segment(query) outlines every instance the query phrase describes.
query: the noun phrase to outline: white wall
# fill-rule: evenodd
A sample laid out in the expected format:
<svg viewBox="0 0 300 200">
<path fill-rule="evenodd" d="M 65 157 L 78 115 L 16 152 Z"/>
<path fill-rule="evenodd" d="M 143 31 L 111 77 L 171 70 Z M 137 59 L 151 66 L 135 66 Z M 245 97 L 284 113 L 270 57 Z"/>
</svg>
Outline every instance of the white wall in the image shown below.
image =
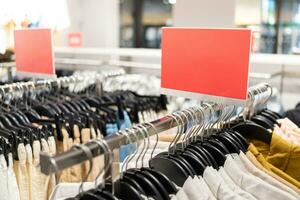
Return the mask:
<svg viewBox="0 0 300 200">
<path fill-rule="evenodd" d="M 235 0 L 177 0 L 177 2 L 174 6 L 173 11 L 173 22 L 174 26 L 197 27 L 234 27 L 235 7 Z"/>
<path fill-rule="evenodd" d="M 261 20 L 261 0 L 236 0 L 236 6 L 235 23 L 238 24 L 244 25 L 245 24 L 260 24 Z"/>
<path fill-rule="evenodd" d="M 119 0 L 68 0 L 68 4 L 71 23 L 70 28 L 62 32 L 62 45 L 65 46 L 67 45 L 67 32 L 83 32 L 84 47 L 119 47 Z"/>
</svg>

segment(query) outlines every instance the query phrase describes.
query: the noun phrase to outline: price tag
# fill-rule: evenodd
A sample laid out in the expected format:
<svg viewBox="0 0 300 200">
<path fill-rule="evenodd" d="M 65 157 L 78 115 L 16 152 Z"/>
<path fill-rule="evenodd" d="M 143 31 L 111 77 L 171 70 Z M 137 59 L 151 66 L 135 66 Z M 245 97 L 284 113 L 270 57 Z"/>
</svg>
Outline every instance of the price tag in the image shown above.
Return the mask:
<svg viewBox="0 0 300 200">
<path fill-rule="evenodd" d="M 249 64 L 251 45 L 251 30 L 245 29 L 219 29 L 197 28 L 163 28 L 162 35 L 162 58 L 161 81 L 161 89 L 163 94 L 179 96 L 190 98 L 196 98 L 205 101 L 210 101 L 220 103 L 238 105 L 245 105 L 247 99 Z"/>
<path fill-rule="evenodd" d="M 51 29 L 26 29 L 22 30 L 16 30 L 14 34 L 15 49 L 16 63 L 16 68 L 17 74 L 28 77 L 33 78 L 51 78 L 56 77 L 55 72 L 55 67 L 53 47 L 52 34 Z"/>
</svg>

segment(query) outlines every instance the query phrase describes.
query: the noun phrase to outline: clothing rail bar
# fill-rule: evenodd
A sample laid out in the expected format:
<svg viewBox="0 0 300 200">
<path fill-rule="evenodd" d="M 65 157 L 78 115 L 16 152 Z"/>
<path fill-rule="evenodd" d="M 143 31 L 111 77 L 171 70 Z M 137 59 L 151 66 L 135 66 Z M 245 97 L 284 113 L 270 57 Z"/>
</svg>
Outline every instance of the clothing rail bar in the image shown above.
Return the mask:
<svg viewBox="0 0 300 200">
<path fill-rule="evenodd" d="M 45 87 L 54 87 L 59 85 L 60 84 L 78 83 L 81 82 L 85 81 L 87 78 L 86 79 L 82 77 L 78 76 L 71 76 L 69 77 L 62 77 L 54 79 L 46 79 L 34 81 L 23 82 L 19 82 L 8 84 L 7 84 L 0 86 L 0 91 L 4 92 L 21 91 L 28 91 L 34 89 L 39 89 Z"/>
<path fill-rule="evenodd" d="M 45 153 L 40 153 L 40 160 L 41 172 L 47 175 L 58 172 L 62 170 L 83 162 L 89 160 L 89 159 L 86 155 L 82 149 L 71 149 L 63 153 L 51 156 Z M 132 138 L 132 134 L 137 135 L 133 138 L 138 138 L 140 141 L 146 137 L 136 128 L 131 128 L 130 132 L 127 136 L 119 134 L 115 134 L 105 138 L 106 141 L 111 150 L 117 149 L 124 145 L 129 144 L 128 137 Z M 174 118 L 170 116 L 166 116 L 150 123 L 156 128 L 155 129 L 151 126 L 147 124 L 143 124 L 148 131 L 147 135 L 152 136 L 156 134 L 156 133 L 160 133 L 175 127 L 179 126 Z M 254 97 L 265 95 L 270 95 L 268 93 L 268 89 L 271 89 L 271 95 L 272 93 L 272 89 L 269 85 L 265 84 L 259 84 L 249 89 L 248 95 L 251 92 Z M 211 103 L 209 105 L 204 104 L 201 106 L 204 116 L 208 116 L 212 110 L 217 111 L 225 107 L 219 104 Z M 97 144 L 94 142 L 89 142 L 84 145 L 89 148 L 94 158 L 104 153 L 103 149 Z M 192 121 L 192 116 L 186 115 L 188 122 Z M 193 114 L 200 114 L 199 109 L 197 109 L 198 113 Z"/>
<path fill-rule="evenodd" d="M 122 70 L 113 70 L 109 71 L 105 74 L 97 74 L 91 77 L 90 76 L 86 76 L 74 75 L 66 77 L 62 77 L 53 79 L 46 79 L 34 81 L 23 82 L 19 82 L 8 84 L 7 84 L 0 86 L 0 92 L 4 92 L 6 93 L 14 91 L 29 91 L 35 89 L 41 89 L 47 87 L 55 87 L 61 85 L 71 84 L 76 83 L 81 83 L 87 81 L 93 80 L 94 77 L 95 81 L 100 81 L 102 82 L 104 78 L 114 77 L 117 76 L 124 75 L 125 73 L 124 69 L 120 69 Z"/>
</svg>

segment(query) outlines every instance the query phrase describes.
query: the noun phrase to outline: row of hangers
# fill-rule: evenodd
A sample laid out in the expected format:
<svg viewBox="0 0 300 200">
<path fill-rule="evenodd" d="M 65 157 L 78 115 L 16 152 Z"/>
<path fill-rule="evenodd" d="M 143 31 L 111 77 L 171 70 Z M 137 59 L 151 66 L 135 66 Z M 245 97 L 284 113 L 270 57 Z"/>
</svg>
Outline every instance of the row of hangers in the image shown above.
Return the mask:
<svg viewBox="0 0 300 200">
<path fill-rule="evenodd" d="M 130 113 L 130 118 L 136 120 L 137 111 L 149 109 L 162 109 L 166 107 L 165 97 L 159 96 L 139 96 L 133 92 L 127 91 L 123 92 L 121 91 L 106 93 L 101 96 L 95 95 L 94 87 L 88 88 L 90 89 L 80 93 L 73 92 L 66 86 L 66 82 L 59 83 L 57 79 L 58 83 L 53 85 L 53 81 L 46 81 L 38 89 L 33 86 L 29 89 L 27 83 L 14 83 L 14 88 L 7 91 L 0 87 L 1 96 L 0 105 L 0 136 L 6 140 L 6 142 L 0 142 L 0 153 L 9 154 L 7 153 L 12 152 L 15 159 L 18 160 L 17 147 L 20 143 L 32 145 L 34 140 L 39 140 L 43 138 L 47 139 L 49 136 L 53 136 L 53 124 L 56 128 L 56 136 L 58 140 L 62 140 L 63 136 L 61 131 L 62 127 L 66 128 L 70 137 L 74 138 L 74 125 L 78 125 L 79 129 L 93 127 L 96 131 L 100 130 L 105 137 L 105 123 L 114 123 L 118 119 L 124 119 L 123 113 L 124 109 Z M 38 124 L 40 127 L 33 125 L 33 123 Z M 133 105 L 134 109 L 129 105 Z M 90 85 L 95 87 L 95 84 Z M 143 107 L 138 106 L 143 105 Z"/>
<path fill-rule="evenodd" d="M 150 123 L 142 124 L 118 133 L 124 135 L 130 143 L 134 143 L 140 140 L 138 136 L 142 136 L 143 146 L 140 152 L 136 151 L 130 156 L 126 158 L 122 167 L 120 179 L 113 183 L 110 176 L 108 175 L 112 158 L 112 153 L 105 140 L 95 141 L 103 145 L 105 142 L 104 154 L 106 158 L 106 168 L 103 172 L 105 177 L 100 185 L 95 184 L 95 188 L 87 191 L 82 191 L 82 186 L 78 195 L 68 200 L 92 200 L 115 199 L 153 199 L 164 200 L 171 199 L 171 194 L 176 194 L 177 190 L 176 185 L 182 186 L 188 177 L 198 176 L 202 176 L 206 167 L 211 166 L 216 169 L 224 165 L 227 154 L 243 152 L 247 152 L 248 144 L 247 139 L 255 139 L 270 143 L 272 135 L 271 130 L 281 117 L 279 114 L 265 108 L 265 105 L 272 93 L 268 97 L 263 90 L 258 89 L 249 92 L 250 102 L 254 101 L 254 93 L 265 94 L 260 95 L 256 102 L 251 104 L 250 112 L 246 108 L 241 118 L 235 106 L 225 106 L 217 112 L 214 108 L 214 104 L 205 103 L 200 107 L 196 107 L 177 112 L 167 116 L 172 118 L 178 128 L 176 135 L 171 143 L 167 152 L 163 152 L 153 156 L 158 140 L 158 132 L 154 125 Z M 144 167 L 144 158 L 150 143 L 149 137 L 150 135 L 149 130 L 155 131 L 156 139 L 156 143 L 152 151 L 149 163 L 149 167 Z M 93 157 L 89 149 L 82 146 L 81 147 L 91 162 Z M 135 157 L 137 157 L 135 168 L 128 169 L 128 163 Z M 138 168 L 138 160 L 142 160 L 142 167 Z M 210 110 L 210 114 L 206 117 L 205 110 Z M 260 108 L 255 110 L 251 108 Z"/>
</svg>

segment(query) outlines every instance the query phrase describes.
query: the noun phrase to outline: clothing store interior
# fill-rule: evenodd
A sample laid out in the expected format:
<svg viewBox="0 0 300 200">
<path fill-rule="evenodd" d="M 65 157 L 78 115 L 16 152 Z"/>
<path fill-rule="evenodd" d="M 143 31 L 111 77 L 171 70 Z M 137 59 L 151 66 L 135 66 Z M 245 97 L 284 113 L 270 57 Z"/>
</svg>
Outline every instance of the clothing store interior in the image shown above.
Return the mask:
<svg viewBox="0 0 300 200">
<path fill-rule="evenodd" d="M 0 0 L 0 200 L 271 200 L 300 200 L 300 0 L 86 0 Z"/>
</svg>

